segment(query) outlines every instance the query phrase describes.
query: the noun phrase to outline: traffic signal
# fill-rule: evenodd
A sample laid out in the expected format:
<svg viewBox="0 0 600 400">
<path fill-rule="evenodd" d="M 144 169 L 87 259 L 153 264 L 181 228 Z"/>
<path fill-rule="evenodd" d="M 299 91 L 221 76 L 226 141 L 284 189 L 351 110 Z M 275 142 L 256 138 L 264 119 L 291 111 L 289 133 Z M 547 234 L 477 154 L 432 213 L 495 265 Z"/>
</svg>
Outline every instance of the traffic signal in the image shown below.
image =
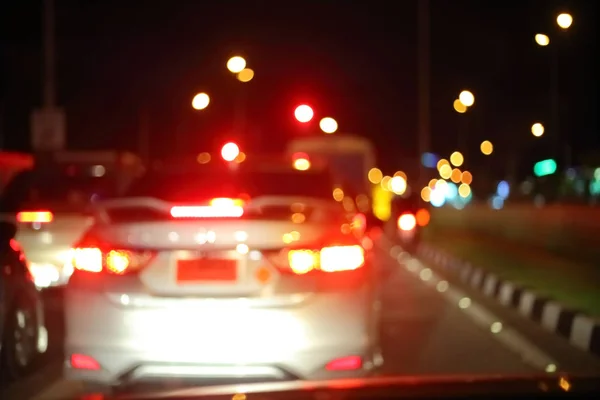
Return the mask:
<svg viewBox="0 0 600 400">
<path fill-rule="evenodd" d="M 534 166 L 533 171 L 535 176 L 540 177 L 550 175 L 555 173 L 557 169 L 557 165 L 554 159 L 548 159 L 537 162 Z"/>
<path fill-rule="evenodd" d="M 305 104 L 301 105 L 296 108 L 294 113 L 296 120 L 302 123 L 306 123 L 312 120 L 314 113 L 313 109 L 309 106 Z"/>
<path fill-rule="evenodd" d="M 240 153 L 240 151 L 238 145 L 232 142 L 229 142 L 224 145 L 221 150 L 221 155 L 224 160 L 229 162 L 233 161 L 237 158 Z"/>
</svg>

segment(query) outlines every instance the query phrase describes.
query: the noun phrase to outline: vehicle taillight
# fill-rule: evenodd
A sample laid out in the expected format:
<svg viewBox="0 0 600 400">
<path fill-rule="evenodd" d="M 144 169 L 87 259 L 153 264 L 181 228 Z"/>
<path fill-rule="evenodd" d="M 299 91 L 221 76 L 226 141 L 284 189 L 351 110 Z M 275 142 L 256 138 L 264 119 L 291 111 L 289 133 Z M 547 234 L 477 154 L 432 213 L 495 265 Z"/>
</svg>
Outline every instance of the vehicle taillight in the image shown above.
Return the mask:
<svg viewBox="0 0 600 400">
<path fill-rule="evenodd" d="M 49 211 L 24 211 L 17 213 L 16 217 L 18 222 L 25 223 L 50 223 L 53 219 L 53 213 Z"/>
<path fill-rule="evenodd" d="M 356 229 L 362 233 L 366 230 L 367 223 L 366 216 L 362 213 L 358 213 L 352 217 L 352 228 Z"/>
<path fill-rule="evenodd" d="M 117 249 L 101 249 L 97 247 L 77 247 L 72 250 L 71 258 L 72 266 L 76 269 L 88 272 L 107 272 L 115 274 L 124 274 L 137 271 L 146 266 L 154 257 L 155 253 L 150 251 L 140 251 Z"/>
<path fill-rule="evenodd" d="M 428 210 L 423 208 L 419 210 L 416 214 L 416 220 L 418 225 L 422 227 L 427 226 L 430 221 L 430 214 Z"/>
<path fill-rule="evenodd" d="M 397 223 L 399 229 L 405 231 L 409 231 L 415 228 L 416 224 L 416 219 L 414 215 L 410 213 L 406 213 L 401 215 L 398 219 Z"/>
<path fill-rule="evenodd" d="M 206 218 L 241 217 L 244 212 L 244 201 L 240 199 L 220 198 L 215 198 L 210 201 L 209 205 L 197 205 L 175 206 L 171 208 L 170 212 L 172 217 L 177 218 Z"/>
<path fill-rule="evenodd" d="M 312 271 L 335 272 L 356 270 L 364 265 L 365 261 L 364 249 L 358 245 L 350 245 L 348 246 L 332 246 L 324 247 L 319 250 L 301 249 L 293 249 L 287 250 L 287 267 L 296 274 L 305 274 Z"/>
</svg>

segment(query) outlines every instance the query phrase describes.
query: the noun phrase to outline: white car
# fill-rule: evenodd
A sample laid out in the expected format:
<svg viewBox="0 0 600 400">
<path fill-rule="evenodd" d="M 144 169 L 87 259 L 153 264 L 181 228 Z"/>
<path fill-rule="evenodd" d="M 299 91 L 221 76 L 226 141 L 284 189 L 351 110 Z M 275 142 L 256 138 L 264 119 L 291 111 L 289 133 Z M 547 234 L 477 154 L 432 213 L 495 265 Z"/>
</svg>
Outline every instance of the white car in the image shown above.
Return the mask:
<svg viewBox="0 0 600 400">
<path fill-rule="evenodd" d="M 69 260 L 71 246 L 94 220 L 86 214 L 86 210 L 93 201 L 116 193 L 118 185 L 125 175 L 108 170 L 100 176 L 98 169 L 101 165 L 86 168 L 51 164 L 20 172 L 8 184 L 4 190 L 3 195 L 8 211 L 16 214 L 18 229 L 16 238 L 22 246 L 29 262 L 29 269 L 37 286 L 41 288 L 64 286 L 70 277 L 72 270 Z"/>
<path fill-rule="evenodd" d="M 329 176 L 323 172 L 284 170 L 266 172 L 249 166 L 235 171 L 149 173 L 133 186 L 127 196 L 97 204 L 97 220 L 73 250 L 73 274 L 65 291 L 66 335 L 65 377 L 104 388 L 123 387 L 139 383 L 190 380 L 193 384 L 300 379 L 325 379 L 371 375 L 382 363 L 379 341 L 379 279 L 369 251 L 364 249 L 349 227 L 349 221 L 340 203 L 333 200 Z"/>
</svg>

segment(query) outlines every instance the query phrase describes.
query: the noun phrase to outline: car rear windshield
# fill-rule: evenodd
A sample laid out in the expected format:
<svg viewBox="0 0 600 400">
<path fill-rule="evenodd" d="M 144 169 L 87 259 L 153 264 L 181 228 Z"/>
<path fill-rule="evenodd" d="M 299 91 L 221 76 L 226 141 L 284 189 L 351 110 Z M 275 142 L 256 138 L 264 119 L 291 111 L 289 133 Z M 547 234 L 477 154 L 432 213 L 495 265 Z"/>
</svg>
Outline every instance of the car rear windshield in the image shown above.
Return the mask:
<svg viewBox="0 0 600 400">
<path fill-rule="evenodd" d="M 115 197 L 116 183 L 114 177 L 108 176 L 97 177 L 82 175 L 71 176 L 65 172 L 48 169 L 40 171 L 25 171 L 15 176 L 4 189 L 0 202 L 0 212 L 16 212 L 26 210 L 49 210 L 55 212 L 83 212 L 92 202 L 106 198 Z"/>
<path fill-rule="evenodd" d="M 263 172 L 247 171 L 224 171 L 220 171 L 197 173 L 193 172 L 181 173 L 148 173 L 133 183 L 129 190 L 125 192 L 125 197 L 150 197 L 177 203 L 188 203 L 223 197 L 237 198 L 241 197 L 278 196 L 307 197 L 328 200 L 332 199 L 333 184 L 328 174 L 324 172 L 294 171 Z"/>
</svg>

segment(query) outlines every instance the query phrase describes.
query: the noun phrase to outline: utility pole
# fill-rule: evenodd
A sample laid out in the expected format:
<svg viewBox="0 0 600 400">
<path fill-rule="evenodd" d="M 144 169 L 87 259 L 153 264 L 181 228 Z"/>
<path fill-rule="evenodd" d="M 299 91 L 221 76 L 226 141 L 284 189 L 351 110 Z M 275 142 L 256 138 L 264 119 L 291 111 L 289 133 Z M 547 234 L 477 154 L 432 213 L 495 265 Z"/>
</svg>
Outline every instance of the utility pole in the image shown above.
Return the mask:
<svg viewBox="0 0 600 400">
<path fill-rule="evenodd" d="M 34 110 L 31 115 L 31 144 L 34 151 L 43 153 L 63 150 L 66 144 L 66 118 L 64 110 L 57 105 L 55 55 L 56 51 L 55 46 L 55 23 L 54 0 L 44 0 L 43 5 L 43 28 L 42 32 L 43 48 L 42 93 L 42 107 Z"/>
<path fill-rule="evenodd" d="M 54 0 L 44 0 L 44 28 L 43 32 L 44 54 L 43 87 L 43 104 L 44 108 L 50 109 L 54 108 L 56 101 L 55 68 L 55 28 L 54 5 Z"/>
<path fill-rule="evenodd" d="M 418 158 L 420 167 L 419 171 L 418 190 L 427 184 L 427 170 L 421 161 L 422 155 L 430 150 L 431 143 L 430 134 L 430 7 L 429 0 L 418 0 L 418 147 L 419 153 Z"/>
</svg>

